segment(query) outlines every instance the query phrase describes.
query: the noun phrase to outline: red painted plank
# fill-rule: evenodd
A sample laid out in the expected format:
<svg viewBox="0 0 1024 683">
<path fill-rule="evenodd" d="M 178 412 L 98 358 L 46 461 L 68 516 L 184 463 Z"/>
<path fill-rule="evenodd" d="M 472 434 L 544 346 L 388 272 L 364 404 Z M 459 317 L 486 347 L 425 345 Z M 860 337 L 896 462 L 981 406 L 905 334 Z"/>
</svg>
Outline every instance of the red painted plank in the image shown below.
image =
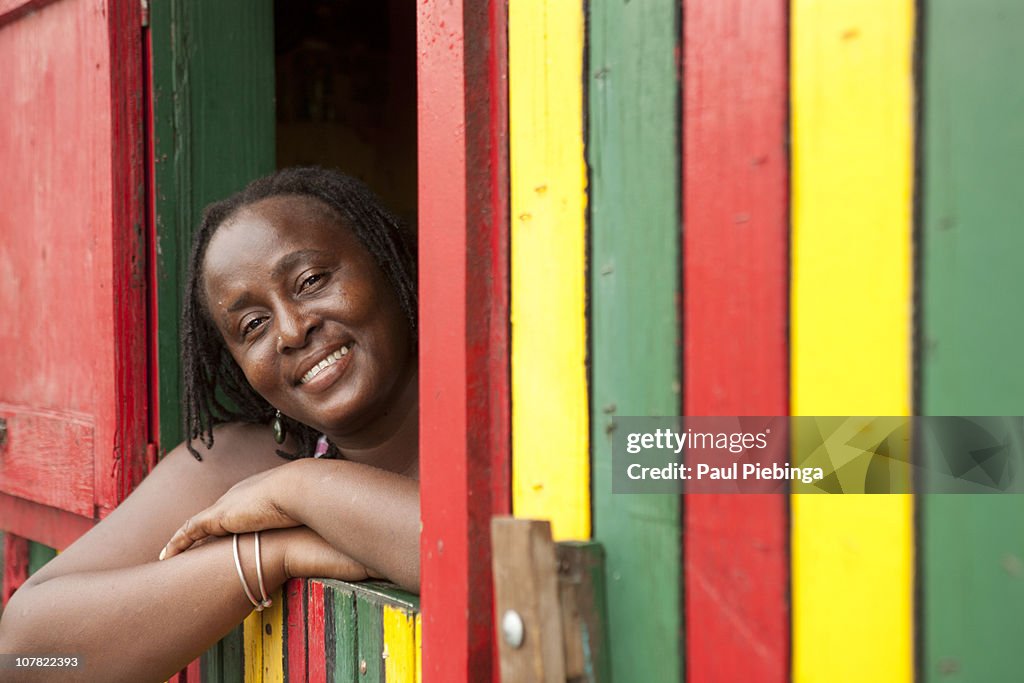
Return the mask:
<svg viewBox="0 0 1024 683">
<path fill-rule="evenodd" d="M 56 0 L 0 0 L 0 27 L 18 19 L 30 12 L 36 11 Z"/>
<path fill-rule="evenodd" d="M 788 313 L 787 2 L 783 0 L 689 0 L 683 3 L 684 48 L 683 193 L 684 221 L 684 412 L 689 415 L 785 415 L 788 410 Z M 693 495 L 685 497 L 686 680 L 710 681 L 789 681 L 788 542 L 787 502 L 785 496 Z"/>
<path fill-rule="evenodd" d="M 11 595 L 28 579 L 29 551 L 29 543 L 27 539 L 8 532 L 3 535 L 4 551 L 3 556 L 4 560 L 2 590 L 2 603 L 5 607 Z"/>
<path fill-rule="evenodd" d="M 318 581 L 308 582 L 307 635 L 308 665 L 308 683 L 326 683 L 327 677 L 324 586 Z"/>
<path fill-rule="evenodd" d="M 286 671 L 288 683 L 307 683 L 307 622 L 310 629 L 314 629 L 316 623 L 323 623 L 322 608 L 319 617 L 311 612 L 307 614 L 306 594 L 308 590 L 312 591 L 312 582 L 302 579 L 291 579 L 284 586 L 285 610 L 285 625 Z"/>
<path fill-rule="evenodd" d="M 99 452 L 96 462 L 97 504 L 100 516 L 105 516 L 133 490 L 145 474 L 145 456 L 148 437 L 147 345 L 149 329 L 146 314 L 147 261 L 145 195 L 145 165 L 143 47 L 141 24 L 141 2 L 122 1 L 106 3 L 110 68 L 110 139 L 112 203 L 111 229 L 112 233 L 111 266 L 113 281 L 111 312 L 114 340 L 114 401 L 104 401 L 102 411 L 113 426 L 113 449 Z"/>
<path fill-rule="evenodd" d="M 84 516 L 92 516 L 94 492 L 92 461 L 95 454 L 94 443 L 95 426 L 92 416 L 79 412 L 36 409 L 31 407 L 0 403 L 0 417 L 6 420 L 8 437 L 2 448 L 3 456 L 0 460 L 0 492 Z"/>
<path fill-rule="evenodd" d="M 0 526 L 4 530 L 53 548 L 62 550 L 93 526 L 93 520 L 61 510 L 0 493 Z"/>
<path fill-rule="evenodd" d="M 472 3 L 454 2 L 418 4 L 419 141 L 421 464 L 421 601 L 423 612 L 423 673 L 427 682 L 495 679 L 489 528 L 490 516 L 509 511 L 508 309 L 506 24 L 505 3 L 494 0 Z"/>
</svg>

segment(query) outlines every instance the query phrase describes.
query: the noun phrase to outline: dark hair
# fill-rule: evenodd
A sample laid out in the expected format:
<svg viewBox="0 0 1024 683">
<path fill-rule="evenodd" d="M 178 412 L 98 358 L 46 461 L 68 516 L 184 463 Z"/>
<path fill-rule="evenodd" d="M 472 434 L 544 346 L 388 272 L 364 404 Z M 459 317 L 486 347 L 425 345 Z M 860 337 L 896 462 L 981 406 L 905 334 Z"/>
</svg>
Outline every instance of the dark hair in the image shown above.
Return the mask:
<svg viewBox="0 0 1024 683">
<path fill-rule="evenodd" d="M 181 326 L 182 359 L 184 386 L 184 424 L 187 448 L 199 460 L 203 459 L 191 442 L 198 438 L 209 448 L 214 444 L 213 426 L 226 422 L 269 423 L 277 411 L 251 387 L 240 368 L 227 350 L 220 333 L 212 321 L 205 300 L 201 270 L 207 247 L 215 231 L 243 208 L 264 199 L 277 196 L 305 196 L 320 201 L 331 209 L 369 251 L 395 290 L 415 341 L 417 324 L 417 303 L 414 240 L 365 184 L 336 171 L 315 167 L 285 169 L 254 181 L 237 194 L 208 206 L 194 238 L 190 259 Z M 320 434 L 310 427 L 282 415 L 281 419 L 289 433 L 295 436 L 299 445 L 297 455 L 278 451 L 282 457 L 293 458 L 311 455 Z M 339 455 L 332 444 L 330 455 Z M 221 400 L 220 393 L 227 399 L 227 404 Z"/>
</svg>

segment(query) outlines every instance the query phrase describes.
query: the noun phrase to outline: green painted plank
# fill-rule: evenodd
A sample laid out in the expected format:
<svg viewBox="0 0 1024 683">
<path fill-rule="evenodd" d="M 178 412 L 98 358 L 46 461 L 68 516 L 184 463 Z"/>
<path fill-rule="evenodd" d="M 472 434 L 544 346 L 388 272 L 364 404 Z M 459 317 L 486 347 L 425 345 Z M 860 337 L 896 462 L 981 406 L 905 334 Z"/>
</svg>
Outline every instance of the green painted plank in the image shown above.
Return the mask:
<svg viewBox="0 0 1024 683">
<path fill-rule="evenodd" d="M 1024 415 L 1024 365 L 1020 361 L 1021 340 L 1024 336 L 1024 309 L 1020 306 L 1024 203 L 1024 83 L 1018 71 L 1024 60 L 1024 5 L 1016 0 L 926 0 L 923 5 L 923 38 L 921 240 L 920 412 L 935 415 Z M 1024 496 L 924 495 L 920 497 L 921 558 L 921 680 L 926 681 L 1017 681 L 1024 666 L 1020 617 L 1024 612 Z"/>
<path fill-rule="evenodd" d="M 244 658 L 243 629 L 241 625 L 234 629 L 217 644 L 201 655 L 200 668 L 202 680 L 211 683 L 243 683 L 244 677 Z"/>
<path fill-rule="evenodd" d="M 324 585 L 326 654 L 328 659 L 327 668 L 328 678 L 335 683 L 353 683 L 360 680 L 358 663 L 359 649 L 357 634 L 357 616 L 354 590 L 340 582 L 323 580 Z"/>
<path fill-rule="evenodd" d="M 242 188 L 249 181 L 275 168 L 275 142 L 273 10 L 272 0 L 169 0 L 151 3 L 151 29 L 153 52 L 156 211 L 158 250 L 158 340 L 160 399 L 160 443 L 165 452 L 182 440 L 179 329 L 181 295 L 193 231 L 206 204 Z"/>
<path fill-rule="evenodd" d="M 679 681 L 683 675 L 681 588 L 681 500 L 679 496 L 645 495 L 611 495 L 611 441 L 608 425 L 614 415 L 677 415 L 680 410 L 680 324 L 677 308 L 679 293 L 679 87 L 676 70 L 680 3 L 676 0 L 624 3 L 619 0 L 595 0 L 590 3 L 587 87 L 589 100 L 588 161 L 590 169 L 591 259 L 592 416 L 594 537 L 605 546 L 612 681 Z"/>
<path fill-rule="evenodd" d="M 358 664 L 358 670 L 361 675 L 359 680 L 374 683 L 385 683 L 385 670 L 382 656 L 384 643 L 383 638 L 383 602 L 372 595 L 361 592 L 356 592 L 355 599 L 357 616 Z"/>
<path fill-rule="evenodd" d="M 54 549 L 39 543 L 29 541 L 29 560 L 28 571 L 30 576 L 56 556 L 57 551 Z"/>
</svg>

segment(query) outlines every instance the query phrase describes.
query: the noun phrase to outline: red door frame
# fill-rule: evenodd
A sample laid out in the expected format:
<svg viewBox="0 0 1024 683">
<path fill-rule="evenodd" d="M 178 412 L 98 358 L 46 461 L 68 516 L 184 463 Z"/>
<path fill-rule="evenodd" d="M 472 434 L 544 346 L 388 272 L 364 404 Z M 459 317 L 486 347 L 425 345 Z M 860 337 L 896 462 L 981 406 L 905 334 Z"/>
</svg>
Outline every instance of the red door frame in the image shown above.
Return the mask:
<svg viewBox="0 0 1024 683">
<path fill-rule="evenodd" d="M 507 111 L 507 9 L 503 0 L 468 1 L 418 3 L 419 243 L 421 450 L 421 602 L 423 618 L 422 652 L 424 677 L 430 681 L 496 681 L 489 518 L 510 511 L 510 464 Z"/>
</svg>

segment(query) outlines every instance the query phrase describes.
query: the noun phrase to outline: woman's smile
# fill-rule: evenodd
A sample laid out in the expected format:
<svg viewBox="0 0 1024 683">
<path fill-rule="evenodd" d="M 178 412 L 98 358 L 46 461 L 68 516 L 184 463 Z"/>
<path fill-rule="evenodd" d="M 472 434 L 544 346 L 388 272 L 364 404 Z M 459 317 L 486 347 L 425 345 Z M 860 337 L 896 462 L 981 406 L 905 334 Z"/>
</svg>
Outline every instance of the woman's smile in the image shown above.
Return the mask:
<svg viewBox="0 0 1024 683">
<path fill-rule="evenodd" d="M 350 342 L 325 355 L 315 354 L 312 360 L 312 366 L 307 371 L 303 372 L 298 382 L 309 390 L 315 392 L 324 390 L 336 381 L 345 371 L 351 361 L 350 352 L 354 344 Z M 320 360 L 315 360 L 318 355 Z"/>
</svg>

